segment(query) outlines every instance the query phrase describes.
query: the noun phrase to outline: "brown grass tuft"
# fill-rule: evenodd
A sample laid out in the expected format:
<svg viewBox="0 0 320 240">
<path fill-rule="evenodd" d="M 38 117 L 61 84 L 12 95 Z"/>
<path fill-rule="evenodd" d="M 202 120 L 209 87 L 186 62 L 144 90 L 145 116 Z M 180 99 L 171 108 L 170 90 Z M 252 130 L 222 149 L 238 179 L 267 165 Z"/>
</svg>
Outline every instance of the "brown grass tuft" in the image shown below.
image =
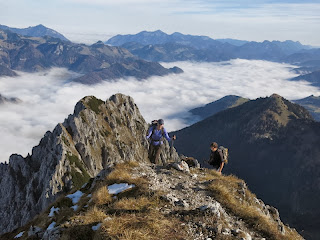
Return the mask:
<svg viewBox="0 0 320 240">
<path fill-rule="evenodd" d="M 107 216 L 104 211 L 104 210 L 95 206 L 94 206 L 86 212 L 80 215 L 73 217 L 72 220 L 80 225 L 86 225 L 99 222 L 100 223 L 104 221 L 107 217 Z"/>
<path fill-rule="evenodd" d="M 102 205 L 110 203 L 112 200 L 112 198 L 108 191 L 107 186 L 103 186 L 101 187 L 93 193 L 92 198 L 93 202 L 98 205 Z"/>
<path fill-rule="evenodd" d="M 147 214 L 124 214 L 120 216 L 114 217 L 110 220 L 103 223 L 101 229 L 108 237 L 112 239 L 127 240 L 144 240 L 167 239 L 187 239 L 184 235 L 184 231 L 178 228 L 181 226 L 177 220 L 172 218 L 166 218 L 157 211 L 152 211 Z"/>
<path fill-rule="evenodd" d="M 120 183 L 124 182 L 131 183 L 133 179 L 130 172 L 129 171 L 125 169 L 115 168 L 106 178 L 107 182 L 112 183 Z"/>
<path fill-rule="evenodd" d="M 241 187 L 239 187 L 245 183 L 241 180 L 236 177 L 231 175 L 227 176 L 221 176 L 209 170 L 204 178 L 205 179 L 211 182 L 208 186 L 208 189 L 216 200 L 220 202 L 226 209 L 234 215 L 242 219 L 247 224 L 249 228 L 253 229 L 269 239 L 289 240 L 302 239 L 296 232 L 287 230 L 286 234 L 281 234 L 278 227 L 277 223 L 268 217 L 261 211 L 259 207 L 255 201 L 255 195 L 246 189 L 245 194 L 241 194 Z"/>
<path fill-rule="evenodd" d="M 132 198 L 123 198 L 115 202 L 115 203 L 113 206 L 113 208 L 117 209 L 126 210 L 134 210 L 139 211 L 151 209 L 156 207 L 160 205 L 159 199 L 157 198 L 153 198 L 151 199 L 147 197 L 143 196 L 142 197 Z"/>
<path fill-rule="evenodd" d="M 124 183 L 133 184 L 141 189 L 143 189 L 147 192 L 147 180 L 141 177 L 136 178 L 132 176 L 132 172 L 131 174 L 132 168 L 136 167 L 140 164 L 135 161 L 128 161 L 130 162 L 121 163 L 116 165 L 114 169 L 105 179 L 104 183 L 108 185 L 110 185 L 116 183 Z"/>
</svg>

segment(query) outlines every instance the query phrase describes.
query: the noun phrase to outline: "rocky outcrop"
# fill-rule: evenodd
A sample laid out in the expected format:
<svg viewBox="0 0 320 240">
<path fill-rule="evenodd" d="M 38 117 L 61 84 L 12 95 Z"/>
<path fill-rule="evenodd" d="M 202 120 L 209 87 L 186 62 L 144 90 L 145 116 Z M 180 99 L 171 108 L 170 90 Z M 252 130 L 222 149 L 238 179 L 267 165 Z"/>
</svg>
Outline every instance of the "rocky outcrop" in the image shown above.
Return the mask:
<svg viewBox="0 0 320 240">
<path fill-rule="evenodd" d="M 178 239 L 195 240 L 222 239 L 262 240 L 268 239 L 281 240 L 303 239 L 296 231 L 284 225 L 280 218 L 278 210 L 266 204 L 249 191 L 245 182 L 233 176 L 224 176 L 205 168 L 189 167 L 183 160 L 179 164 L 169 163 L 160 166 L 144 162 L 137 162 L 133 160 L 125 164 L 117 164 L 107 169 L 104 176 L 100 175 L 72 194 L 67 193 L 52 204 L 49 208 L 26 225 L 2 236 L 4 240 L 17 236 L 21 239 L 77 239 L 81 238 L 88 239 Z M 77 196 L 77 200 L 69 200 Z M 118 191 L 113 191 L 116 187 Z"/>
<path fill-rule="evenodd" d="M 84 98 L 76 104 L 74 111 L 63 123 L 58 124 L 52 132 L 47 132 L 36 147 L 32 148 L 32 154 L 25 157 L 18 155 L 12 155 L 8 164 L 0 164 L 0 171 L 0 214 L 2 219 L 0 223 L 1 234 L 24 224 L 34 216 L 42 211 L 60 195 L 74 187 L 79 188 L 91 178 L 95 176 L 106 167 L 120 162 L 133 160 L 140 161 L 147 161 L 147 151 L 148 143 L 144 136 L 148 126 L 132 98 L 118 93 L 105 102 L 92 96 Z M 167 144 L 162 159 L 178 157 L 175 151 L 170 154 L 170 148 Z"/>
</svg>

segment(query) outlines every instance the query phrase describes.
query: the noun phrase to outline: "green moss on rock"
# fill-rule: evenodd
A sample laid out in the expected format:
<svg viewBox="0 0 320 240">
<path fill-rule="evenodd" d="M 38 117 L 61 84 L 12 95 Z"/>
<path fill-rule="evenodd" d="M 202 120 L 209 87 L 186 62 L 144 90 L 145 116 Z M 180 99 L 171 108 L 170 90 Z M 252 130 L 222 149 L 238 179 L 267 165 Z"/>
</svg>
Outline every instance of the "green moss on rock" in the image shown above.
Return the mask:
<svg viewBox="0 0 320 240">
<path fill-rule="evenodd" d="M 83 165 L 78 158 L 78 157 L 72 154 L 67 153 L 66 157 L 70 162 L 70 164 L 76 166 L 71 168 L 71 174 L 73 185 L 77 188 L 79 188 L 84 184 L 89 181 L 90 177 Z M 75 169 L 75 167 L 79 169 L 80 169 L 81 173 Z"/>
<path fill-rule="evenodd" d="M 55 207 L 57 207 L 61 209 L 64 207 L 65 207 L 69 208 L 73 206 L 72 200 L 70 198 L 64 197 L 62 198 L 58 201 L 57 202 L 55 205 Z"/>
<path fill-rule="evenodd" d="M 94 97 L 91 97 L 89 101 L 87 103 L 88 107 L 92 110 L 97 114 L 98 114 L 102 111 L 99 109 L 100 105 L 104 104 L 104 101 L 101 100 L 96 98 L 97 97 L 92 96 Z"/>
</svg>

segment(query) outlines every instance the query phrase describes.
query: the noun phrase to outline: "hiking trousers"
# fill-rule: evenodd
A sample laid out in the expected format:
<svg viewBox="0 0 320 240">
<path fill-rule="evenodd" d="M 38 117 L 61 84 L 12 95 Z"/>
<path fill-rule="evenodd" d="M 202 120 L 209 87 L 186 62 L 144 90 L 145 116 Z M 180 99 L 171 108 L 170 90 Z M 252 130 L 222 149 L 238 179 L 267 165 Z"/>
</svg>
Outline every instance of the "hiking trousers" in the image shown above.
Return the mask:
<svg viewBox="0 0 320 240">
<path fill-rule="evenodd" d="M 156 164 L 160 165 L 161 163 L 160 155 L 161 153 L 162 148 L 162 144 L 157 145 L 153 145 L 152 142 L 149 147 L 149 151 L 148 155 L 150 162 Z"/>
</svg>

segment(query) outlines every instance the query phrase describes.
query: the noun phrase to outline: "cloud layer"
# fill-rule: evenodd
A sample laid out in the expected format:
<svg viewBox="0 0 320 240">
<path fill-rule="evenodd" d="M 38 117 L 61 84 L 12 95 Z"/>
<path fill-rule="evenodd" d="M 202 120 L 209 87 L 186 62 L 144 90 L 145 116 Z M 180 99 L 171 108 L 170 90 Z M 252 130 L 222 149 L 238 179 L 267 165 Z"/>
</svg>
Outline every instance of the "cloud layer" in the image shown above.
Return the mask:
<svg viewBox="0 0 320 240">
<path fill-rule="evenodd" d="M 8 161 L 9 157 L 12 153 L 18 153 L 24 156 L 31 151 L 32 147 L 38 144 L 44 133 L 48 130 L 52 131 L 58 122 L 62 122 L 72 112 L 76 102 L 85 96 L 92 95 L 105 100 L 115 93 L 122 93 L 133 97 L 143 115 L 148 122 L 154 119 L 164 118 L 166 128 L 170 131 L 179 129 L 188 125 L 185 120 L 188 116 L 188 110 L 195 108 L 216 100 L 226 95 L 232 94 L 253 99 L 259 97 L 265 97 L 277 93 L 291 100 L 305 97 L 312 94 L 320 95 L 319 89 L 311 86 L 305 82 L 293 82 L 286 80 L 297 75 L 290 71 L 294 67 L 289 65 L 263 61 L 236 60 L 217 63 L 194 63 L 190 62 L 162 63 L 167 67 L 178 66 L 186 72 L 179 75 L 171 75 L 163 77 L 152 77 L 143 81 L 138 81 L 134 78 L 122 79 L 112 82 L 105 82 L 92 86 L 70 83 L 70 79 L 77 75 L 65 69 L 52 69 L 48 71 L 34 74 L 26 73 L 19 73 L 20 77 L 12 78 L 0 78 L 0 93 L 7 97 L 18 97 L 24 102 L 20 104 L 10 104 L 0 105 L 0 131 L 2 135 L 0 142 L 0 162 Z"/>
</svg>

